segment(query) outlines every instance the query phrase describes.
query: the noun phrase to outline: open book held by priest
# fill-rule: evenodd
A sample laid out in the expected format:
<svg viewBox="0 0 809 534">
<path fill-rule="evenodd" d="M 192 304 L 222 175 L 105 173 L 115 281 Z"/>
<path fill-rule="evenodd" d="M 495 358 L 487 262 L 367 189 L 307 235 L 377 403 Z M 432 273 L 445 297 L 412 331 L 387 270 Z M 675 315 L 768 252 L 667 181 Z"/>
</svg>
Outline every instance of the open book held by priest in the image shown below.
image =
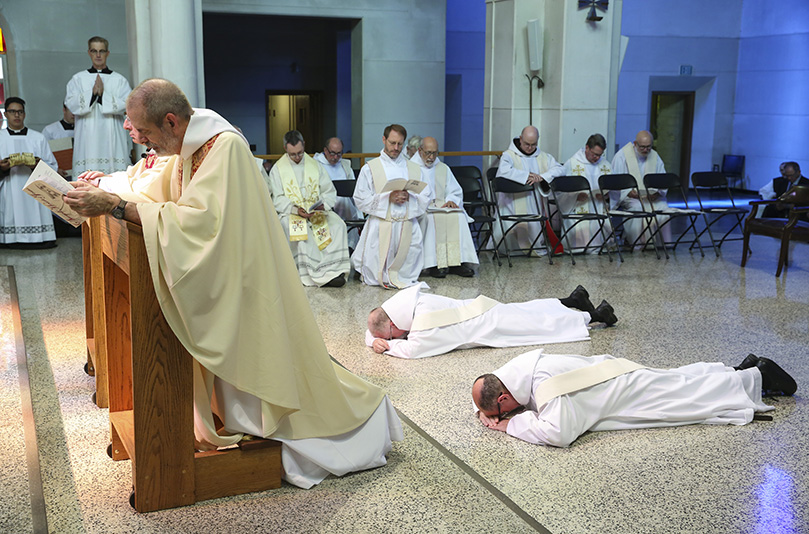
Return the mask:
<svg viewBox="0 0 809 534">
<path fill-rule="evenodd" d="M 63 195 L 72 190 L 72 186 L 46 163 L 41 160 L 34 169 L 22 190 L 74 227 L 80 226 L 86 219 L 64 203 Z"/>
</svg>

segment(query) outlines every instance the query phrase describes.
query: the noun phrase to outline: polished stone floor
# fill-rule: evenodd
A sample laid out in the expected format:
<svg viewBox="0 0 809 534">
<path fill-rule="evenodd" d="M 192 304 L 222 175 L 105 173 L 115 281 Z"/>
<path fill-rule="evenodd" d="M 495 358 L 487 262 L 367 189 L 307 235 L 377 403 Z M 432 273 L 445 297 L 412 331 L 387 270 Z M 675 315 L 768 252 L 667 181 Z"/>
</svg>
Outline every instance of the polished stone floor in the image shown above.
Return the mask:
<svg viewBox="0 0 809 534">
<path fill-rule="evenodd" d="M 330 480 L 308 491 L 285 485 L 281 489 L 204 502 L 183 508 L 138 515 L 128 506 L 132 466 L 107 458 L 108 414 L 91 403 L 92 379 L 84 374 L 84 333 L 80 241 L 60 238 L 58 248 L 39 251 L 0 250 L 0 264 L 14 267 L 33 397 L 48 526 L 50 532 L 413 532 L 692 533 L 780 533 L 809 531 L 809 408 L 805 399 L 809 370 L 809 246 L 797 245 L 787 271 L 776 279 L 776 242 L 767 238 L 753 238 L 753 255 L 746 269 L 740 269 L 741 242 L 726 242 L 718 259 L 709 249 L 704 258 L 682 246 L 666 261 L 647 251 L 628 254 L 623 263 L 596 256 L 579 256 L 574 267 L 568 258 L 517 258 L 512 269 L 484 256 L 477 278 L 427 279 L 436 293 L 467 299 L 482 293 L 504 302 L 565 295 L 582 283 L 596 299 L 608 299 L 620 317 L 616 327 L 593 330 L 591 341 L 546 346 L 547 352 L 589 354 L 612 353 L 655 367 L 672 367 L 703 360 L 736 364 L 749 352 L 776 359 L 800 384 L 796 397 L 774 400 L 774 420 L 737 427 L 698 426 L 585 434 L 567 450 L 532 445 L 481 427 L 471 412 L 470 386 L 474 377 L 496 368 L 525 349 L 473 349 L 411 362 L 374 354 L 362 343 L 366 313 L 392 293 L 351 280 L 343 288 L 306 290 L 332 356 L 352 371 L 385 388 L 404 419 L 405 439 L 395 445 L 386 467 Z M 0 385 L 0 442 L 4 450 L 0 482 L 0 532 L 29 532 L 32 524 L 28 478 L 23 447 L 20 394 L 11 322 L 8 271 L 0 268 Z"/>
</svg>

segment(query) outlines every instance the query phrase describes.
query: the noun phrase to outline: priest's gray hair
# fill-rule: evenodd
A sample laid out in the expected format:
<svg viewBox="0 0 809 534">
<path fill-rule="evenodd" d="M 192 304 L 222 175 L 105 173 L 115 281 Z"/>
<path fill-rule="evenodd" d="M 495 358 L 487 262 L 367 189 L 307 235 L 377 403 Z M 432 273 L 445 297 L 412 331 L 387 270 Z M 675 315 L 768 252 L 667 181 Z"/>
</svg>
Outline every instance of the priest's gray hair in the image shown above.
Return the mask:
<svg viewBox="0 0 809 534">
<path fill-rule="evenodd" d="M 420 148 L 423 141 L 422 137 L 418 135 L 415 135 L 411 136 L 407 143 L 407 148 L 415 149 L 416 150 Z"/>
<path fill-rule="evenodd" d="M 474 382 L 482 379 L 483 383 L 480 392 L 480 397 L 478 400 L 478 408 L 487 411 L 491 411 L 496 408 L 497 400 L 504 391 L 505 388 L 501 381 L 494 374 L 488 373 L 477 378 Z"/>
<path fill-rule="evenodd" d="M 126 105 L 128 109 L 131 105 L 140 106 L 144 111 L 146 120 L 161 127 L 164 119 L 169 112 L 186 121 L 190 120 L 192 113 L 192 108 L 186 96 L 178 86 L 169 80 L 157 78 L 151 78 L 140 83 L 128 96 Z"/>
<path fill-rule="evenodd" d="M 376 338 L 387 339 L 389 332 L 384 328 L 390 324 L 390 318 L 383 308 L 377 307 L 370 312 L 368 319 L 368 331 Z"/>
<path fill-rule="evenodd" d="M 305 144 L 304 138 L 300 132 L 296 130 L 292 130 L 285 133 L 283 137 L 283 146 L 289 145 L 291 146 L 295 146 L 300 143 Z"/>
</svg>

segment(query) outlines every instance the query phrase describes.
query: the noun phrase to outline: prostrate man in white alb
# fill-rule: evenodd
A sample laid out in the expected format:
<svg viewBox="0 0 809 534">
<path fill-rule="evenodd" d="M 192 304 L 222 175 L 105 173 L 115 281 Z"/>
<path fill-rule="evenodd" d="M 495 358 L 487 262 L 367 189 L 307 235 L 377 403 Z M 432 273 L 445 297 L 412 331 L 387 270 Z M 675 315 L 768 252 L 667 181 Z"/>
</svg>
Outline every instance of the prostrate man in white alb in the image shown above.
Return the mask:
<svg viewBox="0 0 809 534">
<path fill-rule="evenodd" d="M 393 124 L 385 128 L 383 136 L 383 148 L 379 157 L 371 160 L 363 166 L 358 178 L 353 199 L 357 207 L 368 215 L 356 248 L 351 258 L 353 267 L 365 284 L 400 289 L 415 284 L 423 267 L 423 235 L 417 218 L 425 213 L 431 200 L 430 190 L 421 179 L 421 168 L 408 160 L 401 153 L 407 133 L 401 125 Z M 408 180 L 410 185 L 406 189 L 386 190 L 389 182 L 397 179 Z"/>
<path fill-rule="evenodd" d="M 346 276 L 350 269 L 346 226 L 342 219 L 332 210 L 337 198 L 334 185 L 323 167 L 304 151 L 305 143 L 302 135 L 296 129 L 286 133 L 283 138 L 285 154 L 273 166 L 269 174 L 271 190 L 274 205 L 289 243 L 302 283 L 307 286 L 341 287 L 345 284 Z"/>
<path fill-rule="evenodd" d="M 673 369 L 654 369 L 608 355 L 589 356 L 544 354 L 541 349 L 520 355 L 492 373 L 477 378 L 473 384 L 472 395 L 481 422 L 486 426 L 531 443 L 560 447 L 567 447 L 586 431 L 599 431 L 678 426 L 694 424 L 743 425 L 753 421 L 756 413 L 774 410 L 762 402 L 762 395 L 793 395 L 797 388 L 793 378 L 771 360 L 750 355 L 737 367 L 728 367 L 721 363 L 696 363 Z"/>
<path fill-rule="evenodd" d="M 137 86 L 127 101 L 127 114 L 134 126 L 157 153 L 179 154 L 172 169 L 161 176 L 170 181 L 171 201 L 128 203 L 85 182 L 78 182 L 65 201 L 85 217 L 108 213 L 142 225 L 155 291 L 169 326 L 194 359 L 195 439 L 200 450 L 232 446 L 246 433 L 281 441 L 285 481 L 305 488 L 318 483 L 331 473 L 338 475 L 384 465 L 393 440 L 402 439 L 400 423 L 386 395 L 379 388 L 359 378 L 331 361 L 292 259 L 286 239 L 246 141 L 231 124 L 209 109 L 192 109 L 181 89 L 166 80 L 150 79 Z M 225 427 L 216 430 L 212 410 L 220 417 Z"/>
<path fill-rule="evenodd" d="M 0 244 L 15 248 L 49 248 L 57 246 L 52 212 L 22 190 L 40 158 L 56 172 L 57 162 L 44 136 L 40 133 L 25 127 L 25 101 L 17 97 L 11 97 L 5 100 L 5 115 L 8 127 L 0 131 Z M 32 156 L 23 157 L 24 153 Z"/>
<path fill-rule="evenodd" d="M 337 137 L 333 137 L 328 139 L 322 152 L 315 154 L 314 159 L 322 165 L 333 182 L 335 181 L 354 180 L 355 176 L 348 160 L 343 160 L 342 155 L 344 150 L 342 141 Z M 355 205 L 352 198 L 342 197 L 337 197 L 333 210 L 336 213 L 344 220 L 356 220 L 363 219 L 364 215 Z M 351 249 L 355 248 L 359 238 L 357 233 L 352 233 L 349 237 L 348 244 Z"/>
<path fill-rule="evenodd" d="M 126 99 L 131 89 L 125 77 L 107 68 L 107 59 L 109 55 L 109 43 L 105 38 L 95 36 L 88 41 L 88 54 L 92 61 L 92 67 L 73 76 L 67 85 L 65 103 L 75 117 L 75 137 L 72 175 L 77 176 L 87 170 L 95 170 L 107 174 L 125 169 L 131 164 L 129 139 L 122 127 L 124 119 Z"/>
<path fill-rule="evenodd" d="M 424 282 L 399 292 L 369 314 L 365 342 L 377 352 L 408 359 L 423 358 L 446 353 L 456 349 L 479 347 L 508 347 L 577 341 L 589 339 L 588 327 L 589 323 L 603 323 L 609 326 L 617 322 L 613 308 L 604 300 L 596 309 L 590 301 L 588 291 L 579 285 L 568 298 L 560 299 L 538 299 L 527 302 L 503 304 L 481 295 L 475 299 L 459 300 L 421 292 L 429 287 Z"/>
<path fill-rule="evenodd" d="M 666 173 L 663 161 L 652 147 L 654 140 L 652 134 L 647 131 L 640 131 L 633 142 L 627 144 L 615 154 L 612 163 L 612 169 L 615 174 L 630 174 L 636 179 L 640 196 L 634 191 L 624 190 L 619 194 L 614 192 L 610 194 L 610 205 L 619 210 L 634 211 L 641 211 L 641 199 L 648 210 L 650 205 L 659 210 L 668 208 L 666 197 L 667 191 L 663 189 L 659 190 L 653 189 L 647 190 L 644 186 L 643 177 L 648 174 Z M 627 221 L 624 226 L 625 240 L 628 244 L 642 247 L 645 241 L 649 236 L 647 231 L 643 239 L 638 239 L 643 231 L 644 220 L 640 218 L 634 218 Z M 661 230 L 662 238 L 667 242 L 671 240 L 671 231 L 667 223 Z"/>
<path fill-rule="evenodd" d="M 432 277 L 443 278 L 449 273 L 464 277 L 474 276 L 474 270 L 471 266 L 479 263 L 468 222 L 473 221 L 463 209 L 463 190 L 448 166 L 438 159 L 438 143 L 434 137 L 424 137 L 416 154 L 409 159 L 422 167 L 422 178 L 431 190 L 432 200 L 425 213 L 419 219 L 423 234 L 424 268 Z"/>
<path fill-rule="evenodd" d="M 500 159 L 497 175 L 521 184 L 539 187 L 542 192 L 553 179 L 564 174 L 564 169 L 553 156 L 538 149 L 539 131 L 533 126 L 526 126 L 518 138 L 514 138 Z M 497 193 L 500 212 L 505 215 L 522 214 L 539 214 L 531 192 L 513 194 Z M 534 222 L 530 223 L 519 223 L 519 226 L 508 233 L 509 249 L 528 249 L 537 238 L 542 230 L 541 223 Z M 495 234 L 499 234 L 498 226 Z"/>
<path fill-rule="evenodd" d="M 607 158 L 603 156 L 606 146 L 606 139 L 600 134 L 596 133 L 589 137 L 585 146 L 574 154 L 564 165 L 564 175 L 569 176 L 581 176 L 587 178 L 594 197 L 598 213 L 604 213 L 604 203 L 600 193 L 598 179 L 602 175 L 611 173 L 611 166 Z M 590 242 L 591 252 L 597 253 L 604 237 L 599 230 L 599 225 L 597 221 L 578 223 L 568 237 L 574 252 L 580 251 Z M 562 193 L 557 195 L 557 206 L 561 213 L 592 213 L 593 207 L 590 198 L 586 193 Z M 571 226 L 572 221 L 564 221 L 566 227 Z"/>
</svg>

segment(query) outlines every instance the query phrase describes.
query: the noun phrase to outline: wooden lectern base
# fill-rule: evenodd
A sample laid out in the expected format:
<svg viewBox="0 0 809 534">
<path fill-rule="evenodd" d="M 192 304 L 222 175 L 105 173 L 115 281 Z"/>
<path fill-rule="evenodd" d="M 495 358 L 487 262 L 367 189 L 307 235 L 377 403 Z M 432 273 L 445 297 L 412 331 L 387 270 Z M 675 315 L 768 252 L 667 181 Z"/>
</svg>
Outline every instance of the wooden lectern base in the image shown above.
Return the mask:
<svg viewBox="0 0 809 534">
<path fill-rule="evenodd" d="M 95 369 L 97 402 L 99 406 L 109 405 L 111 441 L 108 451 L 114 460 L 131 459 L 133 494 L 129 500 L 138 512 L 147 512 L 187 505 L 204 500 L 275 488 L 281 485 L 281 443 L 271 440 L 256 440 L 231 449 L 202 452 L 194 451 L 193 378 L 193 359 L 173 333 L 161 311 L 156 295 L 140 226 L 108 217 L 89 218 L 85 236 L 85 287 L 87 314 L 88 366 Z"/>
</svg>

